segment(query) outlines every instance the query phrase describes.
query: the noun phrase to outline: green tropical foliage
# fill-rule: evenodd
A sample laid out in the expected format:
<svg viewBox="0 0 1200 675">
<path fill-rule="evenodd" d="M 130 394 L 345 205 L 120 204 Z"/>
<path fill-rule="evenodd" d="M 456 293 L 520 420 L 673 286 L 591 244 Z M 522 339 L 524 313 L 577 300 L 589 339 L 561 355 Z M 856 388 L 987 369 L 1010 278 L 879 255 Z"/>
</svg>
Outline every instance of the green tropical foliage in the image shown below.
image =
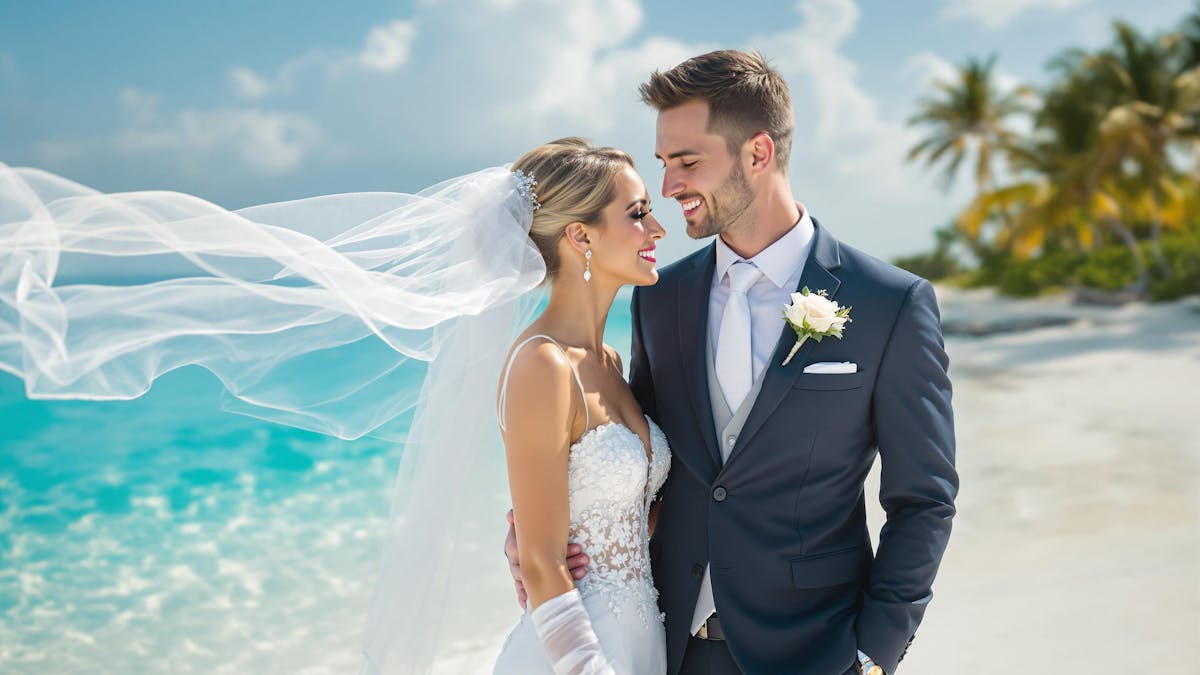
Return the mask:
<svg viewBox="0 0 1200 675">
<path fill-rule="evenodd" d="M 975 163 L 975 195 L 959 214 L 952 238 L 965 244 L 977 264 L 973 279 L 1015 294 L 1031 294 L 1057 287 L 1086 285 L 1160 300 L 1200 292 L 1200 2 L 1195 9 L 1175 31 L 1149 37 L 1123 21 L 1114 21 L 1110 43 L 1098 50 L 1067 49 L 1048 64 L 1052 81 L 1038 92 L 1033 106 L 1030 88 L 1021 87 L 1002 93 L 994 73 L 995 58 L 966 60 L 951 81 L 937 82 L 934 95 L 923 98 L 910 122 L 927 133 L 910 151 L 909 160 L 940 168 L 942 186 L 947 189 L 956 180 L 961 163 Z M 931 272 L 959 273 L 949 260 L 947 231 L 939 231 L 935 253 L 898 261 Z M 1011 131 L 1022 116 L 1031 132 L 1021 135 Z"/>
</svg>

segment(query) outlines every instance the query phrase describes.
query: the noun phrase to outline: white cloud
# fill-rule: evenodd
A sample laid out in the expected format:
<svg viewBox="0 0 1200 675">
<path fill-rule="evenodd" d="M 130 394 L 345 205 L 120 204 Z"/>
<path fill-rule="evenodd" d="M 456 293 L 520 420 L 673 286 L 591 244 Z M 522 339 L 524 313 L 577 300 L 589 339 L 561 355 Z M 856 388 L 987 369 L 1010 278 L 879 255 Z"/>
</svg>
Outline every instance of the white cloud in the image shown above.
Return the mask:
<svg viewBox="0 0 1200 675">
<path fill-rule="evenodd" d="M 229 153 L 240 158 L 247 166 L 268 174 L 286 173 L 298 167 L 306 152 L 317 136 L 316 127 L 309 121 L 295 114 L 266 112 L 260 110 L 227 108 L 211 110 L 181 110 L 171 118 L 157 125 L 127 129 L 113 138 L 112 145 L 119 152 L 134 154 L 165 152 L 179 153 L 185 161 L 187 153 L 216 154 Z"/>
<path fill-rule="evenodd" d="M 124 87 L 118 94 L 118 99 L 123 117 L 127 125 L 133 127 L 146 127 L 154 124 L 159 114 L 158 110 L 162 98 L 134 87 Z"/>
<path fill-rule="evenodd" d="M 1075 8 L 1090 2 L 1090 0 L 944 0 L 939 16 L 944 19 L 964 19 L 976 21 L 991 30 L 998 30 L 1008 25 L 1017 17 L 1024 13 L 1036 10 L 1062 11 Z"/>
<path fill-rule="evenodd" d="M 365 68 L 386 72 L 395 70 L 407 63 L 410 56 L 411 46 L 416 34 L 416 24 L 411 21 L 394 21 L 386 25 L 373 27 L 367 36 L 365 44 L 359 55 L 359 61 Z"/>
<path fill-rule="evenodd" d="M 915 77 L 922 88 L 930 88 L 939 83 L 951 83 L 956 80 L 958 70 L 955 64 L 930 51 L 923 51 L 912 55 L 903 66 L 903 73 Z"/>
<path fill-rule="evenodd" d="M 208 167 L 224 167 L 227 171 L 237 165 L 230 158 L 238 158 L 243 166 L 260 175 L 279 175 L 295 170 L 320 137 L 317 125 L 299 114 L 240 108 L 182 109 L 165 115 L 160 111 L 161 101 L 158 96 L 133 88 L 125 88 L 118 94 L 125 126 L 110 136 L 97 139 L 52 139 L 38 144 L 37 150 L 43 160 L 53 163 L 67 162 L 94 156 L 117 156 L 154 163 L 163 162 L 201 171 Z"/>
<path fill-rule="evenodd" d="M 229 75 L 236 92 L 242 97 L 250 99 L 261 99 L 270 93 L 271 87 L 267 80 L 252 69 L 244 67 L 235 67 L 230 70 Z"/>
<path fill-rule="evenodd" d="M 125 88 L 117 96 L 123 113 L 123 127 L 106 137 L 86 139 L 52 139 L 38 144 L 39 156 L 53 162 L 75 161 L 113 153 L 151 163 L 167 155 L 177 157 L 182 169 L 198 173 L 217 165 L 222 173 L 236 172 L 238 164 L 254 176 L 276 176 L 295 172 L 325 138 L 318 124 L 305 112 L 222 105 L 211 108 L 191 108 L 162 112 L 160 96 L 135 88 Z M 398 70 L 409 61 L 417 23 L 398 20 L 370 28 L 357 51 L 313 50 L 286 61 L 273 78 L 265 76 L 248 67 L 236 66 L 229 70 L 229 79 L 238 97 L 257 101 L 294 92 L 302 86 L 310 86 L 312 79 L 331 82 L 351 72 L 388 74 Z M 338 147 L 325 147 L 326 155 L 338 156 Z"/>
<path fill-rule="evenodd" d="M 386 74 L 398 71 L 409 62 L 413 43 L 417 36 L 417 22 L 413 20 L 395 20 L 385 24 L 374 26 L 369 29 L 360 48 L 356 51 L 320 49 L 310 51 L 285 61 L 274 76 L 266 76 L 248 67 L 238 66 L 230 68 L 229 77 L 236 93 L 243 98 L 257 100 L 273 94 L 285 94 L 294 91 L 298 83 L 306 82 L 314 75 L 322 80 L 335 79 L 353 71 L 366 71 Z"/>
<path fill-rule="evenodd" d="M 542 42 L 535 57 L 544 67 L 531 70 L 534 87 L 527 95 L 517 98 L 505 112 L 507 119 L 549 126 L 564 122 L 576 126 L 581 134 L 608 134 L 628 121 L 631 114 L 644 117 L 650 115 L 637 96 L 636 88 L 654 68 L 669 67 L 701 51 L 695 46 L 664 38 L 650 38 L 640 44 L 626 44 L 641 26 L 644 13 L 636 0 L 600 0 L 566 5 L 557 16 L 549 17 L 562 30 L 555 30 L 553 38 Z M 514 0 L 488 0 L 497 3 Z"/>
</svg>

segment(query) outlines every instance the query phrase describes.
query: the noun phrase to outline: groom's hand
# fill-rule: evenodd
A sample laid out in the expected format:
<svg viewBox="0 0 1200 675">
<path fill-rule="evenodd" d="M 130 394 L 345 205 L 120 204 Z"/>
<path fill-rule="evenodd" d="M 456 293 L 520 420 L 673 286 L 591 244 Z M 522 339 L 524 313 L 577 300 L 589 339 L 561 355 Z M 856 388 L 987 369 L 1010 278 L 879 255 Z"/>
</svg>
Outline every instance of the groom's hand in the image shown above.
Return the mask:
<svg viewBox="0 0 1200 675">
<path fill-rule="evenodd" d="M 515 530 L 514 512 L 510 509 L 507 513 L 506 517 L 510 526 L 506 539 L 504 549 L 509 562 L 510 572 L 514 580 L 518 603 L 524 609 L 527 604 L 527 593 L 523 583 L 520 567 L 519 556 Z M 583 578 L 587 573 L 586 565 L 589 561 L 587 555 L 583 553 L 581 545 L 575 544 L 569 544 L 567 548 L 567 555 L 566 562 L 573 579 L 578 580 Z"/>
</svg>

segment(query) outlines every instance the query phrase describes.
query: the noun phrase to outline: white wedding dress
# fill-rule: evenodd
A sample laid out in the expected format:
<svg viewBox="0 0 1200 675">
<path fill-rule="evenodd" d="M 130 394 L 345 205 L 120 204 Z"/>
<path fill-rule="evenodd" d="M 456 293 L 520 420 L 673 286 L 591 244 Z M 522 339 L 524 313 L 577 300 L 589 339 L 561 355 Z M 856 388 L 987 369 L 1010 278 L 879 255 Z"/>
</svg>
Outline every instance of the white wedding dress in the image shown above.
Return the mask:
<svg viewBox="0 0 1200 675">
<path fill-rule="evenodd" d="M 663 431 L 646 415 L 650 433 L 650 459 L 639 436 L 625 425 L 614 421 L 589 429 L 571 446 L 568 467 L 570 515 L 569 542 L 580 544 L 590 559 L 587 575 L 576 583 L 602 649 L 617 675 L 652 675 L 666 672 L 665 632 L 652 579 L 648 547 L 648 517 L 651 500 L 666 479 L 672 457 Z M 509 635 L 496 661 L 494 672 L 498 675 L 553 675 L 553 668 L 542 646 L 528 609 Z M 536 338 L 553 339 L 535 334 L 513 349 L 513 358 L 523 345 Z M 508 374 L 507 368 L 501 394 L 501 421 Z M 573 373 L 582 393 L 583 386 L 577 372 Z"/>
</svg>

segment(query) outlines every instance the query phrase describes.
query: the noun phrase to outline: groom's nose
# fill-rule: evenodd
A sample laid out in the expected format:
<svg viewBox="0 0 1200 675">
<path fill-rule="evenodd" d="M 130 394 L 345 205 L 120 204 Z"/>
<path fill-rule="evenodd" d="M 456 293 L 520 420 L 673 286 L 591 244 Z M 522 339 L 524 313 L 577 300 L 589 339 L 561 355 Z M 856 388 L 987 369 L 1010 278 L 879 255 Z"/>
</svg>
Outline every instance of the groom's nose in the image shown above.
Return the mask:
<svg viewBox="0 0 1200 675">
<path fill-rule="evenodd" d="M 662 188 L 662 195 L 666 198 L 671 198 L 683 192 L 685 186 L 682 180 L 677 179 L 678 173 L 670 168 L 667 168 L 664 172 Z"/>
</svg>

